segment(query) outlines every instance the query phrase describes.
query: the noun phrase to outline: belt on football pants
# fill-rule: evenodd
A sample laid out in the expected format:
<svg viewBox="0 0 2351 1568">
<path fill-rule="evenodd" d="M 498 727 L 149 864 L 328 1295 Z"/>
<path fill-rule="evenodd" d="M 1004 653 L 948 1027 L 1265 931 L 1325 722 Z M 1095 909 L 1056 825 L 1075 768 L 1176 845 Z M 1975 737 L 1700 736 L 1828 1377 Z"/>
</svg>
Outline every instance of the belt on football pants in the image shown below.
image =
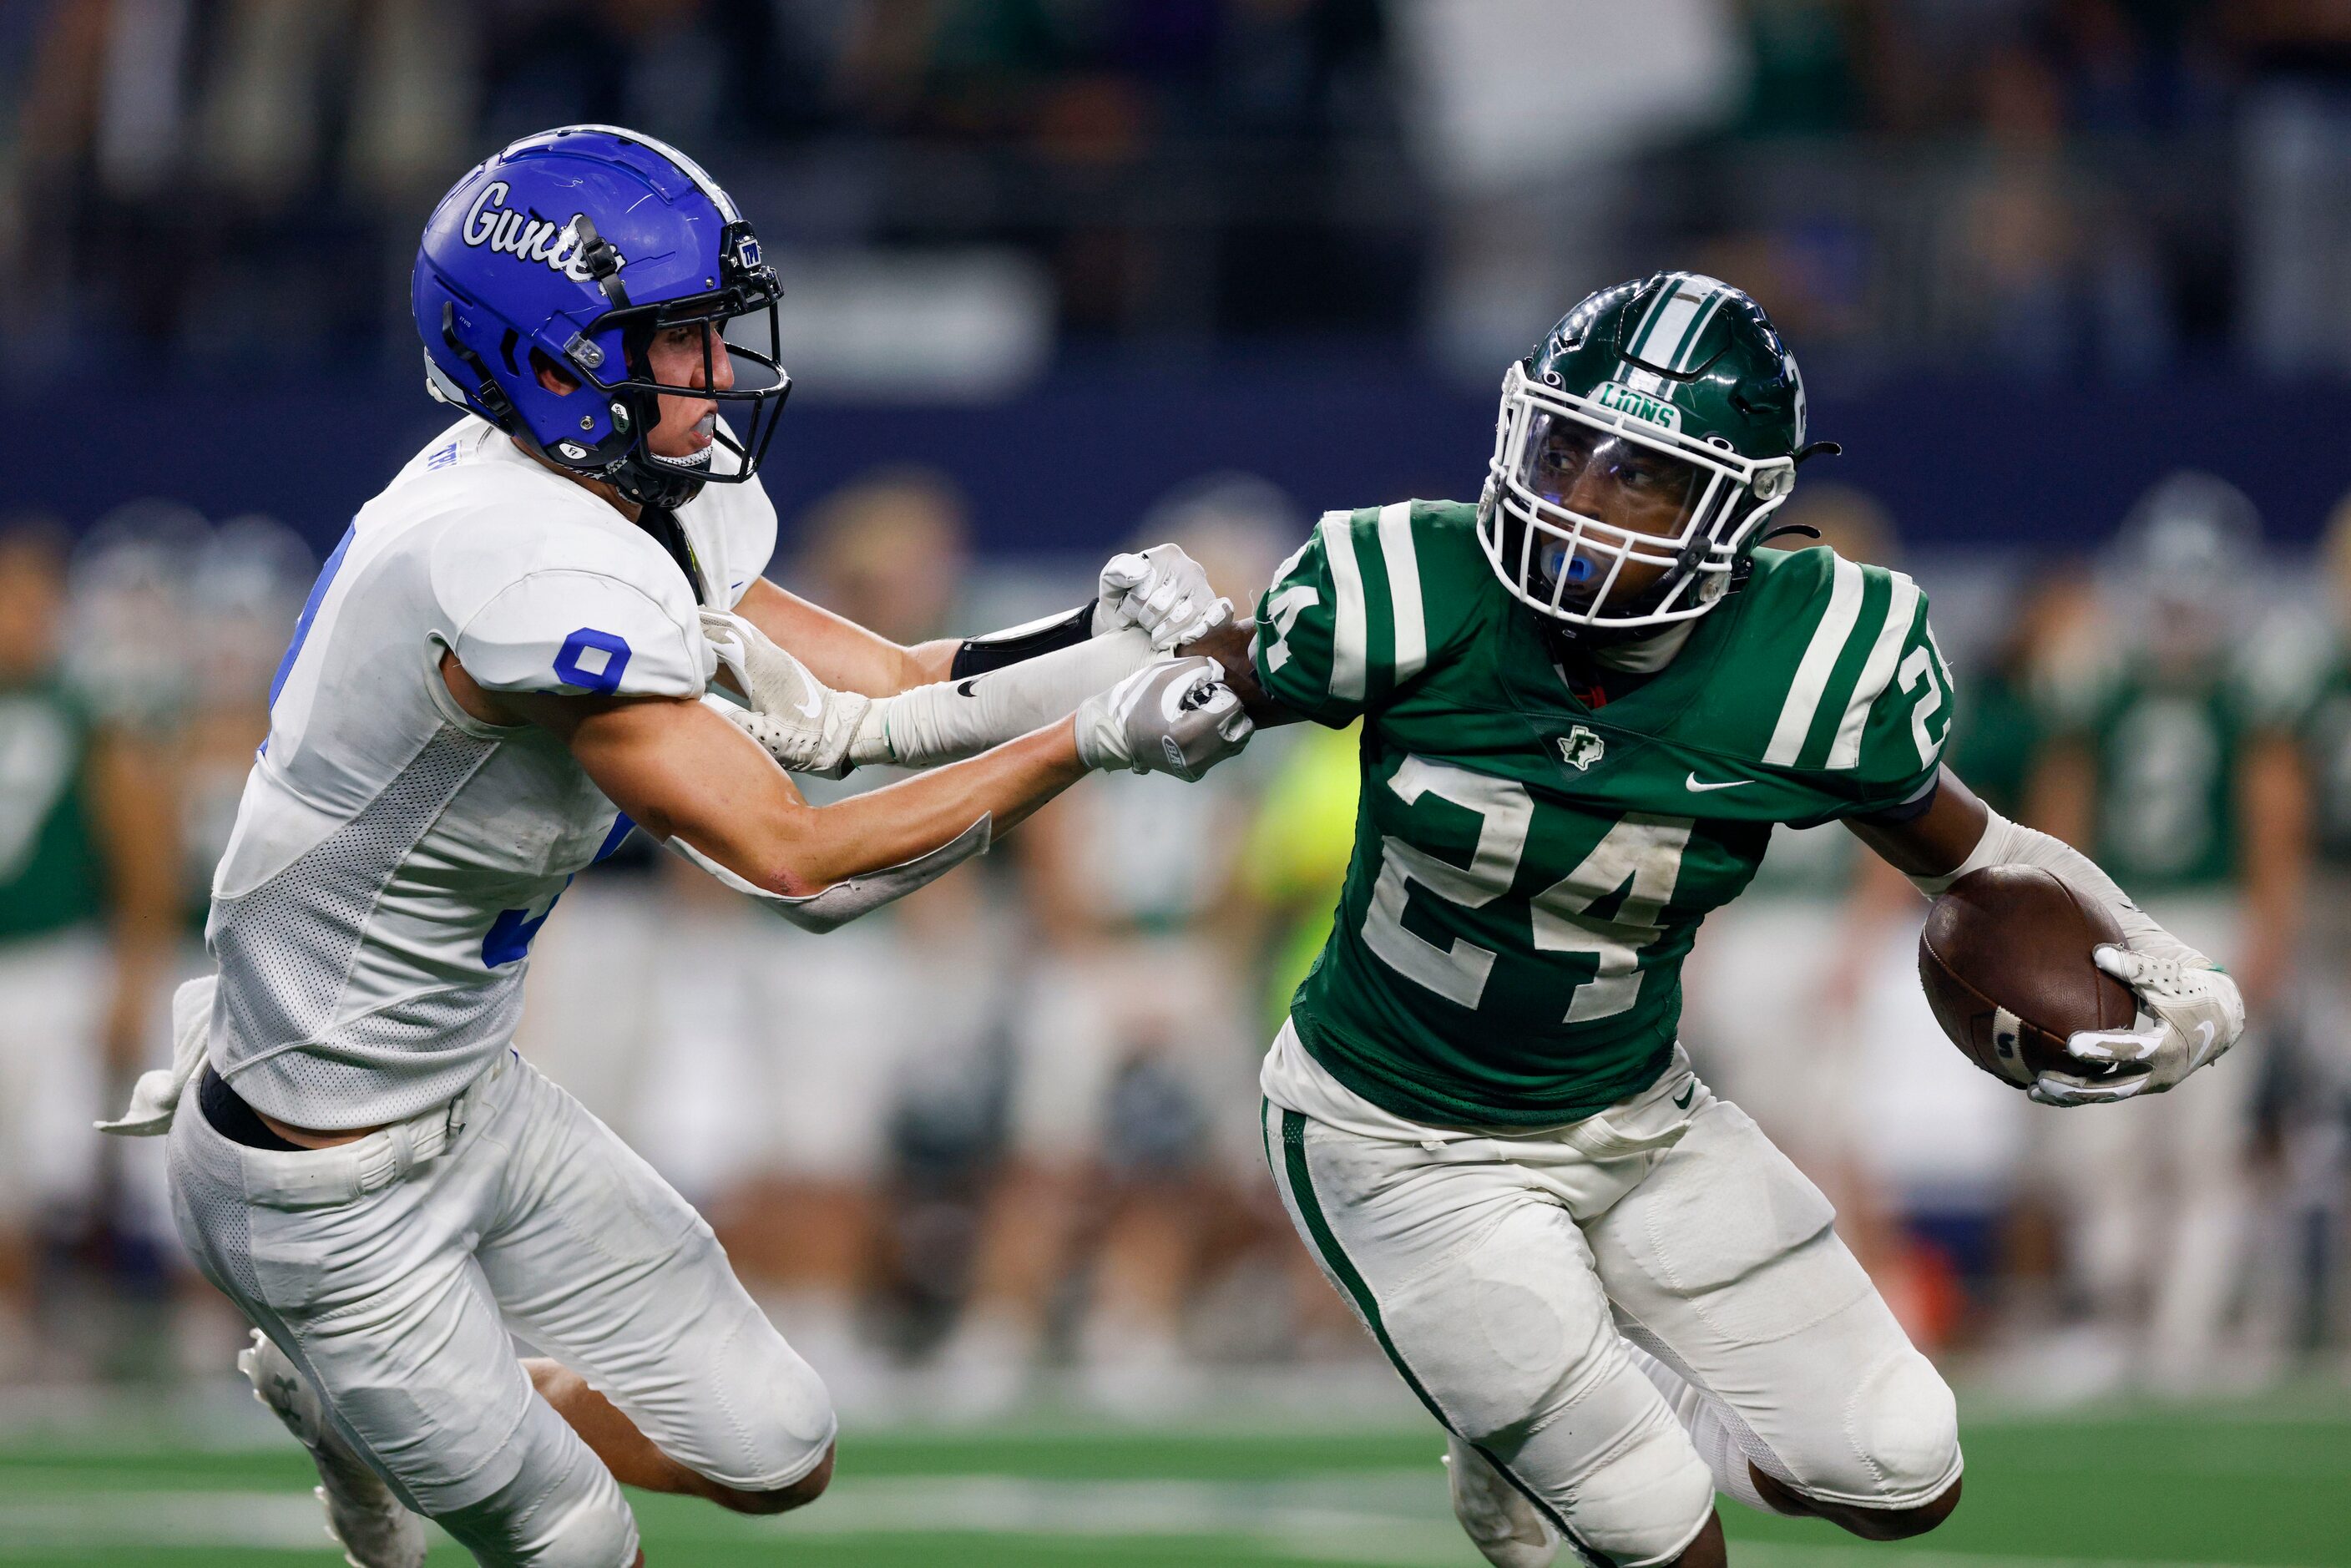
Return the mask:
<svg viewBox="0 0 2351 1568">
<path fill-rule="evenodd" d="M 502 1074 L 515 1057 L 509 1049 L 457 1096 L 413 1118 L 392 1124 L 348 1143 L 319 1148 L 274 1149 L 242 1144 L 248 1200 L 272 1207 L 300 1208 L 334 1205 L 386 1188 L 447 1150 L 456 1140 L 478 1095 Z"/>
</svg>

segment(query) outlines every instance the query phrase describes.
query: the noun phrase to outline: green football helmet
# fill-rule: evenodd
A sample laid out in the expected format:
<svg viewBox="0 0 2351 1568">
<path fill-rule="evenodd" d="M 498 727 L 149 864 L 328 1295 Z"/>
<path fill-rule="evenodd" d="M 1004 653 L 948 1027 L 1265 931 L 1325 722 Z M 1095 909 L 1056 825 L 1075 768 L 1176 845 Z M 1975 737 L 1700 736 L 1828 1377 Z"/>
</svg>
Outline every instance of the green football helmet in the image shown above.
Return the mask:
<svg viewBox="0 0 2351 1568">
<path fill-rule="evenodd" d="M 1762 309 L 1745 293 L 1708 277 L 1674 271 L 1591 294 L 1504 376 L 1497 437 L 1478 522 L 1481 545 L 1509 591 L 1579 639 L 1606 641 L 1642 635 L 1704 614 L 1722 600 L 1766 517 L 1790 496 L 1806 438 L 1806 399 L 1795 361 Z"/>
</svg>

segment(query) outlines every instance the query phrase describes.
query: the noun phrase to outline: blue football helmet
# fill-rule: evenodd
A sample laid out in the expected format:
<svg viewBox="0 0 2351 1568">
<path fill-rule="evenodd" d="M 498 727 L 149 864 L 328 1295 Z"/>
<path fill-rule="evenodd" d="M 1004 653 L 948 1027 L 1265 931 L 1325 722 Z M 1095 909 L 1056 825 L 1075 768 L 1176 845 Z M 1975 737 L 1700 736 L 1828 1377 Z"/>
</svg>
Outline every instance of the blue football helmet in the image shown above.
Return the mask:
<svg viewBox="0 0 2351 1568">
<path fill-rule="evenodd" d="M 731 197 L 690 159 L 656 139 L 613 127 L 579 124 L 524 137 L 466 173 L 442 200 L 425 228 L 412 277 L 412 301 L 432 396 L 485 417 L 561 469 L 606 482 L 643 507 L 676 507 L 709 483 L 740 483 L 757 472 L 791 384 L 779 364 L 778 283 Z M 717 403 L 714 443 L 691 461 L 664 458 L 647 447 L 664 393 Z M 700 385 L 664 385 L 654 380 L 646 351 L 657 329 L 704 324 Z M 568 392 L 549 391 L 538 371 L 544 361 L 578 384 Z M 731 361 L 733 387 L 718 391 L 716 354 Z M 764 315 L 764 352 L 722 334 L 758 340 Z M 711 461 L 720 444 L 737 459 L 725 466 Z"/>
</svg>

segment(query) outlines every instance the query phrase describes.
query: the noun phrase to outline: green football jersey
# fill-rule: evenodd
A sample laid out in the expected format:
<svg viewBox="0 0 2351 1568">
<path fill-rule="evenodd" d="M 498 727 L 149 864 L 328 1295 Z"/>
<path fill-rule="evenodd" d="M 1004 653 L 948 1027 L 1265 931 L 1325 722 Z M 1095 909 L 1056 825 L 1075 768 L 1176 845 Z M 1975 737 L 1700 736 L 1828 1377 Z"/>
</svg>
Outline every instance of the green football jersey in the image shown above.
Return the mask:
<svg viewBox="0 0 2351 1568">
<path fill-rule="evenodd" d="M 2024 816 L 2026 792 L 2046 740 L 2042 710 L 2031 693 L 2006 673 L 1996 668 L 1970 674 L 1954 723 L 1950 760 L 1956 773 L 1991 807 L 2013 820 Z"/>
<path fill-rule="evenodd" d="M 2351 660 L 2335 660 L 2309 706 L 2302 727 L 2309 758 L 2314 791 L 2314 846 L 2321 861 L 2338 870 L 2351 870 Z"/>
<path fill-rule="evenodd" d="M 21 939 L 64 929 L 97 917 L 102 909 L 103 867 L 93 840 L 85 802 L 90 733 L 89 715 L 59 685 L 47 683 L 0 690 L 0 941 Z"/>
<path fill-rule="evenodd" d="M 1653 1082 L 1669 1059 L 1680 1011 L 1679 968 L 1703 916 L 1746 888 L 1777 823 L 1810 824 L 1911 803 L 1931 787 L 1952 711 L 1949 676 L 1928 634 L 1924 597 L 1907 577 L 1814 551 L 1758 550 L 1745 588 L 1696 623 L 1677 658 L 1639 688 L 1594 708 L 1571 693 L 1533 615 L 1504 591 L 1481 551 L 1468 505 L 1415 502 L 1326 516 L 1268 590 L 1259 606 L 1256 675 L 1274 699 L 1328 726 L 1363 718 L 1354 846 L 1332 936 L 1293 1000 L 1291 1017 L 1310 1053 L 1346 1086 L 1396 1114 L 1434 1124 L 1550 1125 L 1589 1114 Z"/>
<path fill-rule="evenodd" d="M 2095 779 L 2092 851 L 2099 864 L 2137 898 L 2212 892 L 2229 887 L 2240 874 L 2237 774 L 2247 737 L 2262 719 L 2242 682 L 2227 672 L 2202 670 L 2168 680 L 2141 660 L 2119 663 L 2091 698 L 2078 732 L 2091 751 Z"/>
</svg>

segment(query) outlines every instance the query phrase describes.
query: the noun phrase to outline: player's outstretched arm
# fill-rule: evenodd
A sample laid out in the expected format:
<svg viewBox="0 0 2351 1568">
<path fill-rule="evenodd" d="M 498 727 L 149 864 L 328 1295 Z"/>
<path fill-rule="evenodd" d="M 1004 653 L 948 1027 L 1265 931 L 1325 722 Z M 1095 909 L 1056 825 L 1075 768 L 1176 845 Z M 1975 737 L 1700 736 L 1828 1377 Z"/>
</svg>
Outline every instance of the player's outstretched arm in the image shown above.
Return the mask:
<svg viewBox="0 0 2351 1568">
<path fill-rule="evenodd" d="M 831 805 L 813 807 L 756 743 L 702 701 L 673 696 L 569 696 L 481 689 L 454 655 L 444 655 L 443 675 L 454 697 L 474 716 L 494 724 L 532 723 L 559 737 L 607 797 L 655 837 L 684 845 L 692 857 L 750 891 L 782 900 L 831 900 L 807 924 L 834 925 L 943 873 L 1092 768 L 1127 768 L 1195 777 L 1246 744 L 1250 727 L 1212 660 L 1157 663 L 1081 704 L 1076 714 L 962 763 Z"/>
<path fill-rule="evenodd" d="M 1112 557 L 1098 574 L 1096 599 L 1064 614 L 967 641 L 941 639 L 904 647 L 760 578 L 734 607 L 734 612 L 797 656 L 825 686 L 838 692 L 883 698 L 924 685 L 987 673 L 1088 641 L 1137 629 L 1144 634 L 1148 651 L 1162 653 L 1230 620 L 1231 605 L 1212 592 L 1204 570 L 1177 547 L 1166 544 Z M 1124 674 L 1142 662 L 1136 659 L 1116 673 Z"/>
<path fill-rule="evenodd" d="M 2094 955 L 2098 967 L 2130 988 L 2153 1022 L 2143 1030 L 2077 1032 L 2068 1042 L 2068 1051 L 2098 1077 L 2044 1071 L 2029 1092 L 2037 1100 L 2060 1106 L 2103 1103 L 2167 1091 L 2229 1050 L 2244 1030 L 2245 1010 L 2236 982 L 2204 955 L 2182 943 L 2145 914 L 2090 858 L 2049 834 L 2011 821 L 1990 809 L 1945 766 L 1927 810 L 1903 822 L 1853 820 L 1848 823 L 1863 841 L 1931 897 L 1974 871 L 2000 865 L 2030 865 L 2044 870 L 2113 915 L 2125 938 L 2123 947 L 2101 946 Z"/>
<path fill-rule="evenodd" d="M 529 715 L 561 737 L 592 779 L 617 806 L 659 840 L 679 839 L 758 889 L 789 898 L 810 897 L 836 883 L 913 862 L 954 841 L 983 819 L 997 831 L 1008 828 L 1084 774 L 1071 720 L 1019 738 L 974 758 L 820 808 L 808 803 L 789 778 L 732 724 L 698 702 L 664 697 L 581 704 L 588 711 Z M 527 703 L 532 709 L 580 701 L 540 698 Z"/>
</svg>

